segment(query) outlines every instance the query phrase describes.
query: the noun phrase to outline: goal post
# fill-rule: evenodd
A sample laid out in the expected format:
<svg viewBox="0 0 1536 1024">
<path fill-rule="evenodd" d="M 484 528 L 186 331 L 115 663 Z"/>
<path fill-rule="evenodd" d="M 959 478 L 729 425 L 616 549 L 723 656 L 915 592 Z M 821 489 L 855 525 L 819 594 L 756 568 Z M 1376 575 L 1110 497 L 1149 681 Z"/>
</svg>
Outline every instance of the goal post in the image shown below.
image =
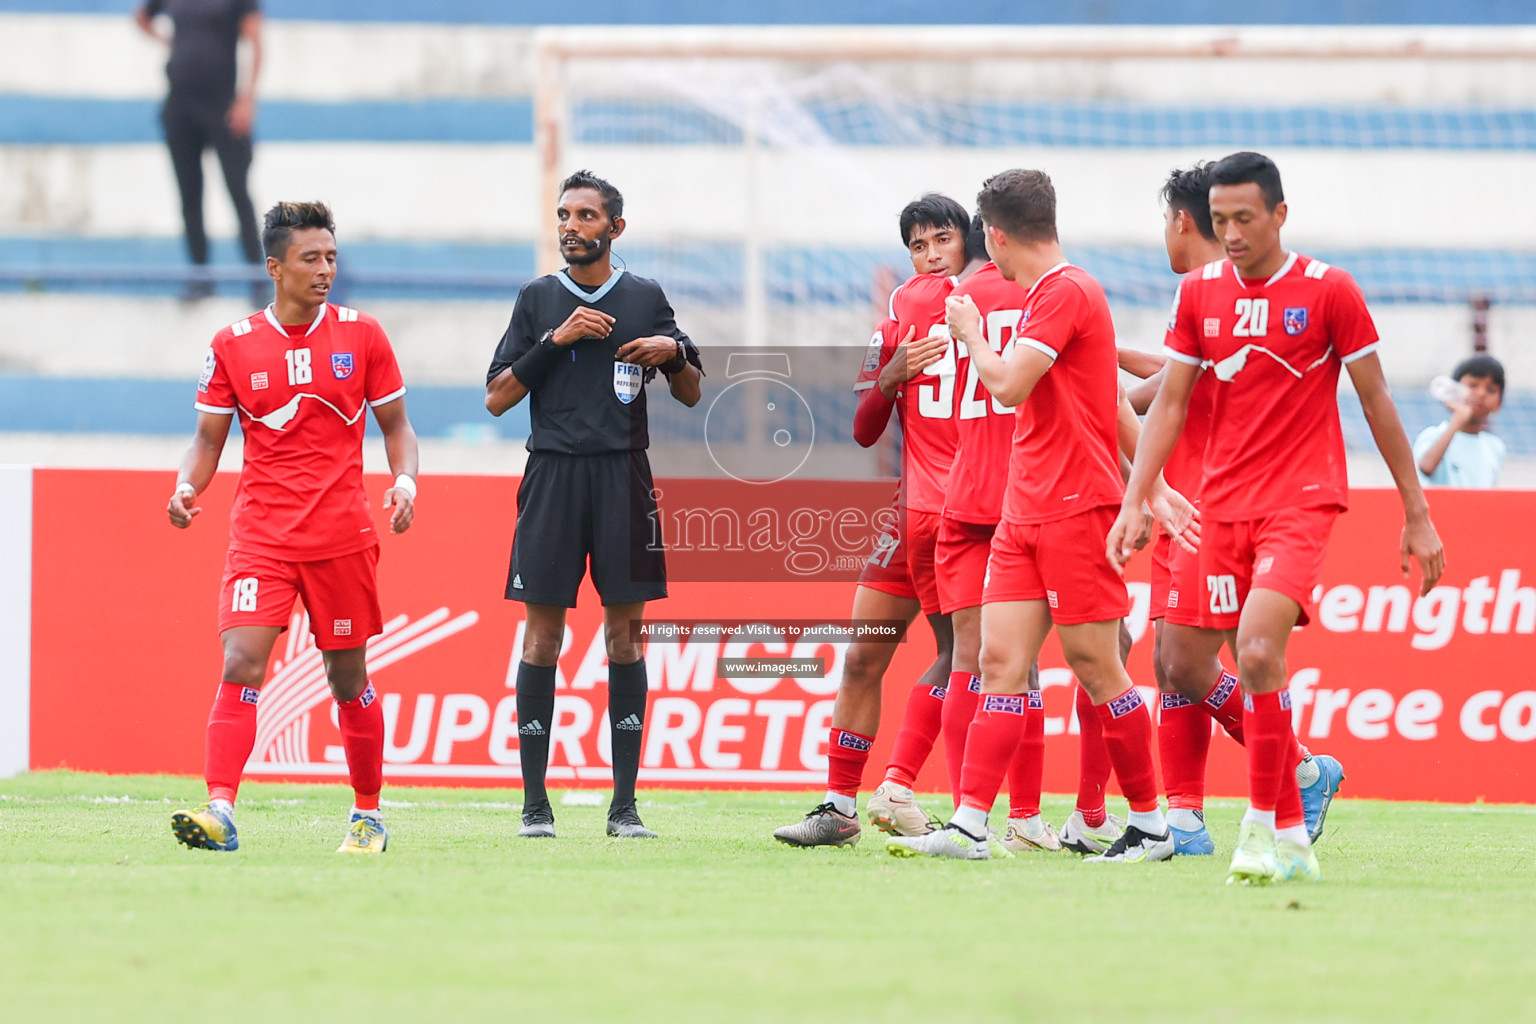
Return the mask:
<svg viewBox="0 0 1536 1024">
<path fill-rule="evenodd" d="M 1102 279 L 1118 314 L 1150 325 L 1171 294 L 1156 196 L 1169 169 L 1248 147 L 1269 152 L 1280 162 L 1293 208 L 1286 241 L 1325 258 L 1345 253 L 1372 301 L 1432 307 L 1426 337 L 1455 319 L 1465 325 L 1472 299 L 1536 307 L 1536 250 L 1521 226 L 1536 222 L 1536 198 L 1482 195 L 1470 179 L 1536 175 L 1536 28 L 1084 27 L 952 26 L 948 27 L 761 27 L 545 28 L 535 35 L 537 202 L 552 211 L 560 179 L 579 165 L 612 177 L 626 195 L 631 226 L 616 251 L 635 272 L 660 277 L 691 317 L 745 344 L 823 343 L 865 336 L 889 281 L 909 274 L 896 228 L 900 206 L 928 189 L 950 193 L 969 208 L 984 176 L 1009 166 L 1042 166 L 1058 184 L 1061 232 L 1068 254 Z M 560 266 L 554 233 L 541 230 L 536 245 L 540 273 Z M 1460 180 L 1464 191 L 1434 200 Z"/>
</svg>

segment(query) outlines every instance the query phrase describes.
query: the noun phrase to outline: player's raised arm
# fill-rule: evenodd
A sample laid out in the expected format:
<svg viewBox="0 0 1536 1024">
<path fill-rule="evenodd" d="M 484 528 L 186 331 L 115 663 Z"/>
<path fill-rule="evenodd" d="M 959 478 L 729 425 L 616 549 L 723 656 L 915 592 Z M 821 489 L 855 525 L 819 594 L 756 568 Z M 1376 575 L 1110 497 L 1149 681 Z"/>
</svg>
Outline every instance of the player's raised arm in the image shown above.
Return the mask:
<svg viewBox="0 0 1536 1024">
<path fill-rule="evenodd" d="M 1426 595 L 1435 586 L 1444 570 L 1445 558 L 1442 544 L 1430 517 L 1429 506 L 1414 465 L 1412 450 L 1389 390 L 1377 354 L 1373 350 L 1345 364 L 1358 395 L 1374 440 L 1393 477 L 1404 506 L 1405 523 L 1401 539 L 1401 566 L 1404 573 L 1408 574 L 1410 557 L 1418 559 L 1422 572 L 1420 595 Z"/>
<path fill-rule="evenodd" d="M 167 510 L 171 524 L 184 530 L 201 510 L 195 503 L 197 497 L 210 483 L 216 471 L 229 430 L 233 415 L 199 411 L 193 440 L 180 462 L 175 490 L 168 504 Z"/>
<path fill-rule="evenodd" d="M 391 531 L 397 534 L 405 532 L 413 521 L 419 458 L 417 437 L 406 413 L 404 396 L 373 407 L 374 416 L 383 434 L 390 470 L 395 479 L 393 485 L 385 491 L 383 505 L 386 510 L 393 509 L 391 517 Z"/>
</svg>

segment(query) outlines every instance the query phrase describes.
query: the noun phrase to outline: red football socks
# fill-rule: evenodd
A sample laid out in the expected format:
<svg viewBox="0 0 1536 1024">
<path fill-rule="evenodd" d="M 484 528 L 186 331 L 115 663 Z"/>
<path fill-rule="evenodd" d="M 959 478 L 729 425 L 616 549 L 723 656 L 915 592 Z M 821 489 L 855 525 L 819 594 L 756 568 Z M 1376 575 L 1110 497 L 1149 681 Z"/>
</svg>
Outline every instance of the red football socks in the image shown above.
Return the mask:
<svg viewBox="0 0 1536 1024">
<path fill-rule="evenodd" d="M 911 789 L 922 766 L 927 759 L 940 732 L 947 691 L 942 687 L 919 684 L 911 689 L 900 729 L 896 738 L 885 779 Z"/>
<path fill-rule="evenodd" d="M 1274 693 L 1245 695 L 1244 727 L 1247 739 L 1250 805 L 1258 811 L 1276 811 L 1276 828 L 1283 828 L 1303 823 L 1299 788 L 1295 779 L 1295 770 L 1302 753 L 1293 733 L 1290 691 L 1283 690 Z"/>
<path fill-rule="evenodd" d="M 1027 691 L 1023 731 L 1008 772 L 1010 806 L 1009 819 L 1023 819 L 1039 815 L 1045 750 L 1043 701 L 1041 690 Z"/>
<path fill-rule="evenodd" d="M 370 681 L 359 698 L 348 702 L 337 701 L 339 725 L 351 780 L 355 793 L 355 807 L 359 810 L 377 810 L 381 790 L 385 726 L 382 704 Z"/>
<path fill-rule="evenodd" d="M 856 798 L 861 784 L 863 771 L 868 760 L 874 738 L 833 727 L 829 730 L 828 751 L 828 791 L 851 798 Z"/>
<path fill-rule="evenodd" d="M 1013 695 L 985 694 L 979 701 L 975 717 L 967 733 L 959 805 L 988 814 L 995 801 L 1004 775 L 1012 761 L 1024 729 L 1026 696 L 1022 694 Z"/>
<path fill-rule="evenodd" d="M 1162 693 L 1161 698 L 1157 734 L 1163 781 L 1170 809 L 1202 810 L 1205 787 L 1206 766 L 1211 737 L 1211 720 L 1205 708 L 1176 693 Z"/>
<path fill-rule="evenodd" d="M 1105 793 L 1111 770 L 1111 764 L 1097 713 L 1087 692 L 1080 685 L 1076 688 L 1075 705 L 1080 731 L 1080 752 L 1079 789 L 1075 808 L 1089 827 L 1101 827 L 1106 821 Z"/>
<path fill-rule="evenodd" d="M 220 685 L 211 709 L 206 732 L 205 775 L 210 802 L 216 800 L 235 801 L 244 768 L 251 755 L 255 741 L 257 725 L 257 703 L 260 693 L 259 688 L 224 682 Z"/>
<path fill-rule="evenodd" d="M 1241 744 L 1245 743 L 1245 734 L 1243 726 L 1243 707 L 1242 696 L 1237 677 L 1223 670 L 1216 684 L 1200 705 L 1234 740 Z"/>
<path fill-rule="evenodd" d="M 1152 753 L 1152 718 L 1135 687 L 1095 708 L 1103 733 L 1104 742 L 1117 779 L 1132 812 L 1151 812 L 1159 810 L 1159 803 Z"/>
<path fill-rule="evenodd" d="M 953 798 L 957 807 L 960 800 L 962 771 L 968 730 L 974 718 L 980 695 L 980 679 L 969 672 L 951 672 L 949 679 L 948 691 L 942 711 L 942 724 L 947 770 Z"/>
</svg>

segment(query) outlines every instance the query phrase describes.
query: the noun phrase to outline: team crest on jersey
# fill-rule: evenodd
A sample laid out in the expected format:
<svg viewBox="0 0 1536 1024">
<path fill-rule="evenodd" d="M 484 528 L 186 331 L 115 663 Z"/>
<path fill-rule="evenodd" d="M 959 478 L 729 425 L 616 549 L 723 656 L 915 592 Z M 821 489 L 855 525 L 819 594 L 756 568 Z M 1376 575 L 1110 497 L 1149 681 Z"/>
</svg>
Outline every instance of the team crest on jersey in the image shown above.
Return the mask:
<svg viewBox="0 0 1536 1024">
<path fill-rule="evenodd" d="M 352 375 L 354 367 L 353 353 L 348 352 L 343 353 L 332 353 L 331 359 L 333 374 L 336 379 L 347 379 Z"/>
<path fill-rule="evenodd" d="M 643 373 L 642 367 L 636 364 L 615 361 L 614 366 L 613 389 L 620 402 L 627 405 L 634 401 L 640 392 Z"/>
<path fill-rule="evenodd" d="M 250 379 L 250 385 L 252 390 L 266 390 L 269 386 L 269 376 L 267 371 L 252 372 Z"/>
<path fill-rule="evenodd" d="M 1284 329 L 1288 335 L 1298 335 L 1306 329 L 1308 322 L 1308 307 L 1288 307 L 1284 309 L 1283 320 Z"/>
<path fill-rule="evenodd" d="M 216 370 L 216 357 L 213 349 L 209 348 L 206 353 L 203 368 L 198 381 L 198 391 L 206 391 Z"/>
</svg>

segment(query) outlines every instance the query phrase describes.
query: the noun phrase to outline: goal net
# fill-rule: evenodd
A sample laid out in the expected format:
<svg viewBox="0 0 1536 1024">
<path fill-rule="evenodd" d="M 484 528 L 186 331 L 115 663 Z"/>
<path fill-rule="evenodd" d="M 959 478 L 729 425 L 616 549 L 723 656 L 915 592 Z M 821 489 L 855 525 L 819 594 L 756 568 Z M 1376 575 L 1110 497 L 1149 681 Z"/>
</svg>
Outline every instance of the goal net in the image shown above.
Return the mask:
<svg viewBox="0 0 1536 1024">
<path fill-rule="evenodd" d="M 1069 256 L 1105 283 L 1123 337 L 1153 345 L 1175 282 L 1163 253 L 1159 190 L 1169 170 L 1245 148 L 1266 151 L 1280 163 L 1290 203 L 1287 244 L 1350 269 L 1385 318 L 1422 342 L 1423 377 L 1442 364 L 1446 338 L 1469 344 L 1469 304 L 1482 299 L 1499 308 L 1536 306 L 1536 197 L 1515 183 L 1536 175 L 1536 29 L 1226 29 L 957 27 L 953 28 L 545 30 L 538 35 L 536 116 L 543 204 L 550 208 L 558 179 L 579 166 L 609 177 L 626 193 L 629 228 L 615 250 L 632 271 L 661 280 L 696 331 L 738 344 L 858 344 L 893 286 L 911 272 L 896 227 L 900 207 L 926 190 L 948 192 L 969 209 L 985 176 L 1022 165 L 1048 170 L 1058 189 L 1060 233 Z M 541 270 L 556 259 L 551 239 L 541 239 Z"/>
</svg>

